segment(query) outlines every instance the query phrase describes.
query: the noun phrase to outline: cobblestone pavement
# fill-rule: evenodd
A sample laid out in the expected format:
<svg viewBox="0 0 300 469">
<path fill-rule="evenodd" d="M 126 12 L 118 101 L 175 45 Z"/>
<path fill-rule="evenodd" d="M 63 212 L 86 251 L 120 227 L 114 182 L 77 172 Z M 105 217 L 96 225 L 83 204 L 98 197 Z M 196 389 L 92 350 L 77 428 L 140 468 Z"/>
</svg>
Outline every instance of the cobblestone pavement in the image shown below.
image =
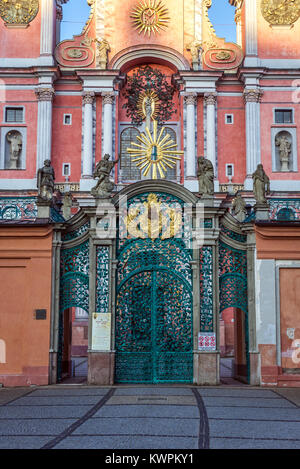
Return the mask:
<svg viewBox="0 0 300 469">
<path fill-rule="evenodd" d="M 53 386 L 48 387 L 25 389 L 0 389 L 0 448 L 62 448 L 142 449 L 174 449 L 237 448 L 300 449 L 300 389 L 263 389 L 244 387 L 218 387 L 202 388 L 183 386 L 127 386 L 106 388 L 100 387 L 70 386 Z"/>
</svg>

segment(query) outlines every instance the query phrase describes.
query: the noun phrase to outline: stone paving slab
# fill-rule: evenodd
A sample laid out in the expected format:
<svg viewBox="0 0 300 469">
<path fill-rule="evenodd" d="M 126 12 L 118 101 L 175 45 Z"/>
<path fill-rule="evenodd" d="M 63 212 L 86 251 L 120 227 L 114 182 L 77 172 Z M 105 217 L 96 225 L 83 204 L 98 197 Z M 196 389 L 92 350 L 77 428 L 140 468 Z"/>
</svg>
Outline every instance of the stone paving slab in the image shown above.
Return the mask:
<svg viewBox="0 0 300 469">
<path fill-rule="evenodd" d="M 180 436 L 197 437 L 199 432 L 199 419 L 181 419 L 175 422 L 174 419 L 160 418 L 162 419 L 147 418 L 143 419 L 131 418 L 119 418 L 117 425 L 115 419 L 107 418 L 94 418 L 87 421 L 75 430 L 74 434 L 93 435 L 137 435 L 151 435 Z"/>
<path fill-rule="evenodd" d="M 156 387 L 150 386 L 148 387 L 141 387 L 117 388 L 115 392 L 115 396 L 138 396 L 147 395 L 158 396 L 156 395 L 163 396 L 191 396 L 193 391 L 189 388 L 164 387 Z"/>
<path fill-rule="evenodd" d="M 55 419 L 51 420 L 39 419 L 28 420 L 17 419 L 13 420 L 0 420 L 0 435 L 41 435 L 39 436 L 48 435 L 57 435 L 64 431 L 68 427 L 77 420 L 73 419 Z"/>
<path fill-rule="evenodd" d="M 229 398 L 229 397 L 225 398 L 221 397 L 202 397 L 205 406 L 221 407 L 225 406 L 233 407 L 231 406 L 240 407 L 250 407 L 261 408 L 265 407 L 274 408 L 296 408 L 295 405 L 283 399 L 265 399 L 259 398 L 255 399 L 240 397 Z"/>
<path fill-rule="evenodd" d="M 151 397 L 148 395 L 149 399 L 141 399 L 141 396 L 119 396 L 113 395 L 109 400 L 106 405 L 138 405 L 136 404 L 145 405 L 147 404 L 152 405 L 181 405 L 179 406 L 185 405 L 190 406 L 196 405 L 196 400 L 193 395 L 189 396 L 162 396 L 161 395 L 162 399 L 157 399 L 158 396 L 155 396 L 156 399 L 151 400 Z"/>
<path fill-rule="evenodd" d="M 0 407 L 0 428 L 1 426 L 1 420 L 7 418 L 13 419 L 34 418 L 40 419 L 43 418 L 79 418 L 86 414 L 92 406 L 88 405 L 86 406 L 41 406 L 43 407 L 35 406 L 10 406 Z"/>
<path fill-rule="evenodd" d="M 162 405 L 153 405 L 149 406 L 145 405 L 137 405 L 119 406 L 105 406 L 100 409 L 93 417 L 110 417 L 114 418 L 123 417 L 154 417 L 181 418 L 199 418 L 199 412 L 197 406 L 184 406 Z"/>
<path fill-rule="evenodd" d="M 62 397 L 66 396 L 68 397 L 89 396 L 100 396 L 100 397 L 104 395 L 108 392 L 109 388 L 90 388 L 92 387 L 84 388 L 74 388 L 72 385 L 68 388 L 47 388 L 39 389 L 33 392 L 30 396 L 37 397 L 42 397 L 46 396 L 55 397 Z"/>
<path fill-rule="evenodd" d="M 52 437 L 30 436 L 7 436 L 5 437 L 0 437 L 0 449 L 39 449 L 47 443 Z"/>
<path fill-rule="evenodd" d="M 7 404 L 9 402 L 22 396 L 32 392 L 31 388 L 25 387 L 27 388 L 0 388 L 0 406 L 3 405 Z"/>
<path fill-rule="evenodd" d="M 260 439 L 268 438 L 273 439 L 284 439 L 288 440 L 299 439 L 298 444 L 300 448 L 300 431 L 299 433 L 300 426 L 298 422 L 265 422 L 257 421 L 225 420 L 219 421 L 211 420 L 209 421 L 210 435 L 212 438 L 216 436 L 223 437 L 244 437 L 249 439 L 253 438 Z"/>
<path fill-rule="evenodd" d="M 292 421 L 296 421 L 300 422 L 300 409 L 278 408 L 260 408 L 259 411 L 255 408 L 217 407 L 209 407 L 205 410 L 207 411 L 208 418 L 226 419 L 247 420 L 267 420 Z"/>
<path fill-rule="evenodd" d="M 82 404 L 84 399 L 84 404 L 96 404 L 101 398 L 101 396 L 88 396 L 82 397 L 76 396 L 52 397 L 48 397 L 44 396 L 34 397 L 30 396 L 21 398 L 7 405 L 10 406 L 27 406 L 25 405 L 34 406 L 51 406 L 70 405 L 74 406 Z"/>
<path fill-rule="evenodd" d="M 139 436 L 116 436 L 112 437 L 108 436 L 70 436 L 57 445 L 54 449 L 112 449 L 116 450 L 123 449 L 179 449 L 198 449 L 198 438 L 188 438 L 180 437 L 176 438 L 172 437 L 155 436 L 151 437 Z"/>
<path fill-rule="evenodd" d="M 277 388 L 276 391 L 276 393 L 292 402 L 299 407 L 300 407 L 300 388 L 293 388 L 287 389 L 281 388 Z"/>
<path fill-rule="evenodd" d="M 284 440 L 276 441 L 267 440 L 259 439 L 261 440 L 245 439 L 227 439 L 211 438 L 210 443 L 210 449 L 299 449 L 300 445 L 299 442 L 293 441 Z"/>
<path fill-rule="evenodd" d="M 252 399 L 261 398 L 280 399 L 280 396 L 274 392 L 270 390 L 259 390 L 243 389 L 241 392 L 241 389 L 228 389 L 223 387 L 218 389 L 197 389 L 198 393 L 203 397 L 233 397 L 254 398 Z"/>
</svg>

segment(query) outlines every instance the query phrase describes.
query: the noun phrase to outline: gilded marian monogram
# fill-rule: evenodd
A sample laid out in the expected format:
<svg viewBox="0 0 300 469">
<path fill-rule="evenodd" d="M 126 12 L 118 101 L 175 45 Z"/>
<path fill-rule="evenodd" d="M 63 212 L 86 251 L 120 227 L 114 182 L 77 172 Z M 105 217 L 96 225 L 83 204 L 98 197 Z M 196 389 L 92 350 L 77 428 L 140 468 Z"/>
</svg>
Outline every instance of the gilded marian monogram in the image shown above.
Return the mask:
<svg viewBox="0 0 300 469">
<path fill-rule="evenodd" d="M 4 20 L 6 24 L 17 25 L 25 25 L 31 22 L 36 16 L 39 10 L 39 0 L 0 0 L 0 17 Z"/>
<path fill-rule="evenodd" d="M 144 0 L 138 4 L 132 12 L 131 17 L 136 30 L 140 33 L 144 32 L 144 35 L 148 34 L 149 38 L 151 35 L 151 33 L 155 33 L 165 29 L 169 21 L 168 10 L 163 4 L 160 0 Z"/>
<path fill-rule="evenodd" d="M 261 9 L 263 17 L 272 25 L 282 26 L 287 25 L 291 25 L 299 19 L 300 15 L 300 0 L 261 0 Z"/>
</svg>

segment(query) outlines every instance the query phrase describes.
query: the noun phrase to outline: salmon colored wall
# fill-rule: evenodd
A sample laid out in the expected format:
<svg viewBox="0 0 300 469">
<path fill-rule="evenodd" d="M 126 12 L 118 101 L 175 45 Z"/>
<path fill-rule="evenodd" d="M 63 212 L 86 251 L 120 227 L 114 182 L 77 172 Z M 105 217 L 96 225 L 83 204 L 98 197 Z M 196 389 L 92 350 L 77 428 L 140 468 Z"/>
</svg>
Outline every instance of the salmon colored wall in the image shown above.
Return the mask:
<svg viewBox="0 0 300 469">
<path fill-rule="evenodd" d="M 37 131 L 37 118 L 38 108 L 37 99 L 34 90 L 7 90 L 4 98 L 5 102 L 0 104 L 0 117 L 1 127 L 25 127 L 27 130 L 26 155 L 26 170 L 0 170 L 0 178 L 3 179 L 7 178 L 20 179 L 30 179 L 35 177 L 36 173 L 36 153 Z M 18 106 L 23 106 L 25 110 L 25 120 L 24 124 L 4 124 L 5 116 L 5 107 L 11 107 Z"/>
<path fill-rule="evenodd" d="M 0 364 L 0 382 L 5 386 L 24 386 L 33 384 L 42 385 L 48 384 L 50 321 L 51 297 L 52 247 L 52 230 L 47 227 L 1 227 L 0 234 L 0 291 L 1 295 L 0 318 L 0 338 L 6 342 L 6 364 Z M 34 315 L 35 309 L 47 309 L 47 320 L 35 320 Z"/>
<path fill-rule="evenodd" d="M 167 30 L 156 35 L 152 34 L 150 38 L 142 33 L 139 35 L 132 25 L 131 12 L 139 3 L 137 0 L 127 0 L 123 2 L 121 9 L 119 0 L 106 2 L 104 15 L 105 19 L 105 36 L 111 46 L 111 51 L 110 58 L 120 51 L 126 48 L 142 44 L 148 44 L 161 45 L 175 49 L 189 58 L 191 57 L 185 50 L 185 45 L 194 38 L 194 18 L 193 20 L 194 7 L 193 3 L 188 0 L 168 0 L 167 5 L 169 12 L 170 19 Z M 186 32 L 184 36 L 184 28 Z"/>
<path fill-rule="evenodd" d="M 290 172 L 286 173 L 280 172 L 272 172 L 272 151 L 271 128 L 284 128 L 288 131 L 289 128 L 298 129 L 300 128 L 300 110 L 298 104 L 293 103 L 292 98 L 292 92 L 290 91 L 285 92 L 283 91 L 278 92 L 274 91 L 265 91 L 263 97 L 261 107 L 261 121 L 264 125 L 261 125 L 261 155 L 264 168 L 270 179 L 283 180 L 299 180 L 299 172 Z M 274 124 L 274 114 L 273 110 L 276 109 L 294 109 L 294 124 L 289 125 L 285 124 Z M 297 130 L 297 143 L 298 165 L 298 171 L 300 167 L 300 139 Z M 287 84 L 291 87 L 291 81 Z M 284 86 L 282 83 L 280 86 Z"/>
<path fill-rule="evenodd" d="M 82 141 L 82 97 L 78 96 L 56 95 L 53 102 L 53 106 L 52 155 L 52 162 L 55 172 L 56 182 L 64 182 L 65 178 L 62 174 L 62 163 L 71 163 L 71 174 L 70 181 L 79 183 L 81 175 L 81 163 Z M 63 120 L 64 114 L 72 114 L 72 125 L 64 125 Z"/>
<path fill-rule="evenodd" d="M 241 97 L 237 97 L 231 96 L 227 97 L 223 96 L 219 96 L 218 99 L 218 176 L 220 183 L 228 183 L 228 179 L 226 176 L 226 164 L 234 163 L 234 176 L 232 180 L 233 183 L 243 183 L 246 176 L 246 146 L 245 123 L 245 107 Z M 225 124 L 225 114 L 234 114 L 234 124 Z"/>
<path fill-rule="evenodd" d="M 257 0 L 257 11 L 258 33 L 258 56 L 262 59 L 275 59 L 279 58 L 286 59 L 299 59 L 300 35 L 300 20 L 297 21 L 291 29 L 278 29 L 270 27 L 270 25 L 263 17 L 261 11 L 260 4 Z"/>
<path fill-rule="evenodd" d="M 296 227 L 276 226 L 259 226 L 255 225 L 256 238 L 257 258 L 260 259 L 295 260 L 300 260 L 300 229 Z"/>
<path fill-rule="evenodd" d="M 300 268 L 290 268 L 286 269 L 281 267 L 280 272 L 280 311 L 281 333 L 281 347 L 282 361 L 281 365 L 283 369 L 298 369 L 298 373 L 300 374 L 300 363 L 295 363 L 292 358 L 293 350 L 293 341 L 297 338 L 300 342 L 300 316 L 299 312 L 300 304 Z M 295 329 L 294 334 L 294 338 L 295 339 L 290 339 L 287 334 L 287 328 L 291 328 Z"/>
<path fill-rule="evenodd" d="M 15 29 L 10 29 L 6 27 L 2 19 L 0 21 L 0 35 L 1 39 L 0 44 L 0 57 L 11 58 L 35 58 L 40 56 L 40 42 L 41 20 L 41 7 L 39 12 L 34 20 L 30 23 L 28 28 L 24 29 L 19 28 Z"/>
</svg>

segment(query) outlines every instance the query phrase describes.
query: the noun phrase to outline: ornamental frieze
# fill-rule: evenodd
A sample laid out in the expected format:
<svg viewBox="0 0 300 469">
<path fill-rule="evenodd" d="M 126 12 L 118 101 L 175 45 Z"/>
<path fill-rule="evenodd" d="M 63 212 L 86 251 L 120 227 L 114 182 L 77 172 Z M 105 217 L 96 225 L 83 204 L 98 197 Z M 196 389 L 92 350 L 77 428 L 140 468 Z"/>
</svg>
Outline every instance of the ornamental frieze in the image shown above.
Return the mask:
<svg viewBox="0 0 300 469">
<path fill-rule="evenodd" d="M 36 16 L 39 10 L 39 0 L 0 0 L 0 15 L 4 22 L 8 25 L 16 26 L 20 25 L 25 26 L 29 24 Z"/>
<path fill-rule="evenodd" d="M 263 16 L 268 23 L 273 26 L 278 26 L 293 25 L 300 17 L 300 0 L 261 0 L 261 11 Z"/>
</svg>

